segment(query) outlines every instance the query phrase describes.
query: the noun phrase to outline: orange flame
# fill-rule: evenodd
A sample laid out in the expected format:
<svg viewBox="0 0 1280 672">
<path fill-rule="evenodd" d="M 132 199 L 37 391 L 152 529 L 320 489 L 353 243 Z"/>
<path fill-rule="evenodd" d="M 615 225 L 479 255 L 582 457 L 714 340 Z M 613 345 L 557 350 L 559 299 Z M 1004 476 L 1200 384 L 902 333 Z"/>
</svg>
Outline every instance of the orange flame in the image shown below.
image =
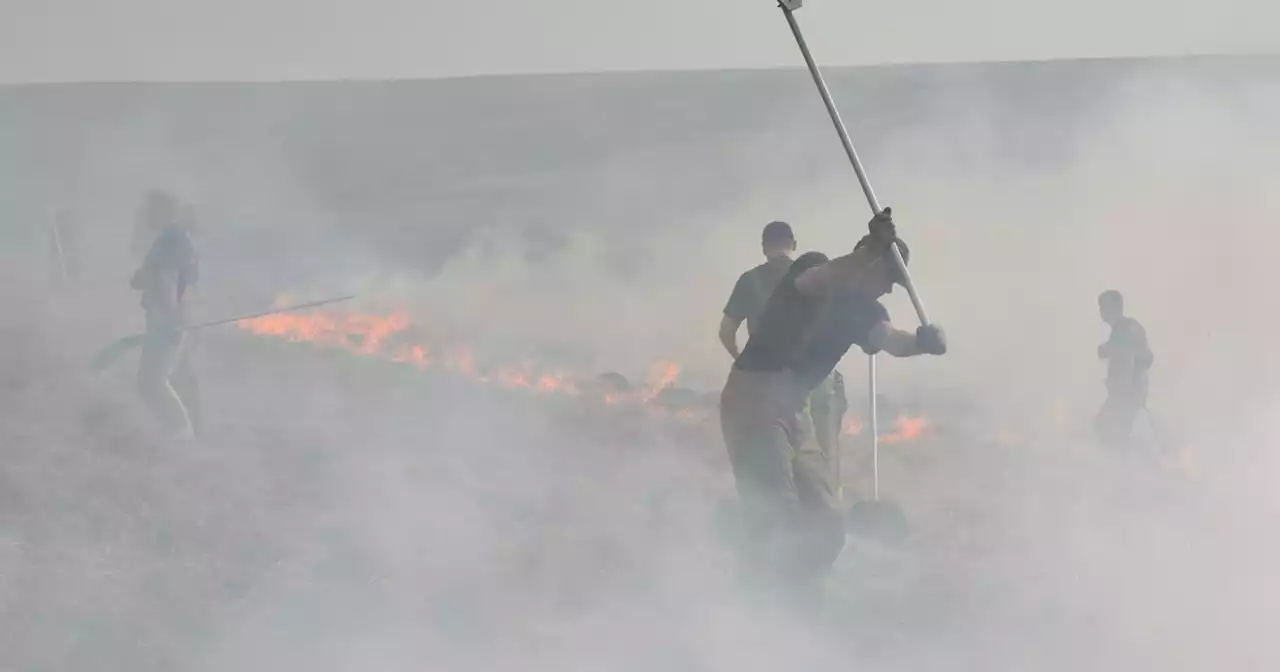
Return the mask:
<svg viewBox="0 0 1280 672">
<path fill-rule="evenodd" d="M 402 311 L 394 311 L 385 315 L 321 312 L 276 314 L 236 323 L 239 328 L 250 333 L 345 350 L 363 356 L 372 356 L 416 367 L 421 370 L 440 369 L 480 382 L 508 389 L 521 389 L 539 393 L 556 393 L 577 394 L 577 386 L 562 373 L 537 367 L 530 361 L 517 366 L 508 364 L 482 368 L 471 349 L 464 344 L 448 348 L 436 348 L 426 343 L 413 342 L 419 331 Z M 661 378 L 653 386 L 654 394 L 673 380 L 679 369 L 673 365 L 662 365 Z"/>
<path fill-rule="evenodd" d="M 385 316 L 316 314 L 307 315 L 289 314 L 269 315 L 238 323 L 240 327 L 259 334 L 277 336 L 293 342 L 310 342 L 348 349 L 363 355 L 377 354 L 384 339 L 388 336 L 405 330 L 410 326 L 407 317 L 398 311 Z"/>
<path fill-rule="evenodd" d="M 434 346 L 421 340 L 422 330 L 401 311 L 393 311 L 385 315 L 321 312 L 276 314 L 238 322 L 237 328 L 254 334 L 279 338 L 289 341 L 345 350 L 361 356 L 375 357 L 425 370 L 443 370 L 480 383 L 540 394 L 580 394 L 581 386 L 562 372 L 540 367 L 533 362 L 487 366 L 479 363 L 470 347 L 463 345 L 448 347 Z M 651 404 L 662 391 L 675 385 L 681 368 L 673 362 L 660 361 L 650 367 L 643 386 L 633 391 L 608 391 L 601 395 L 606 404 L 636 403 L 649 405 L 657 413 L 660 409 Z M 891 444 L 915 440 L 922 436 L 927 426 L 924 418 L 901 416 L 895 420 L 893 431 L 879 437 L 881 442 Z M 846 435 L 860 435 L 864 425 L 856 419 L 846 420 L 841 432 Z M 689 409 L 675 410 L 673 416 L 682 419 L 696 419 L 697 414 Z"/>
<path fill-rule="evenodd" d="M 893 430 L 889 433 L 881 433 L 878 437 L 879 443 L 890 444 L 901 443 L 916 440 L 922 437 L 928 425 L 927 419 L 920 417 L 900 416 L 895 419 Z M 861 421 L 853 419 L 843 422 L 842 434 L 850 436 L 860 435 L 863 431 L 864 427 Z"/>
<path fill-rule="evenodd" d="M 891 434 L 879 436 L 879 440 L 883 443 L 891 444 L 900 443 L 917 439 L 922 435 L 927 425 L 926 419 L 919 417 L 911 417 L 899 416 L 895 422 L 895 431 Z"/>
<path fill-rule="evenodd" d="M 647 384 L 642 397 L 642 401 L 649 401 L 656 397 L 662 390 L 674 384 L 680 369 L 678 365 L 670 362 L 658 362 L 651 367 L 647 380 Z"/>
</svg>

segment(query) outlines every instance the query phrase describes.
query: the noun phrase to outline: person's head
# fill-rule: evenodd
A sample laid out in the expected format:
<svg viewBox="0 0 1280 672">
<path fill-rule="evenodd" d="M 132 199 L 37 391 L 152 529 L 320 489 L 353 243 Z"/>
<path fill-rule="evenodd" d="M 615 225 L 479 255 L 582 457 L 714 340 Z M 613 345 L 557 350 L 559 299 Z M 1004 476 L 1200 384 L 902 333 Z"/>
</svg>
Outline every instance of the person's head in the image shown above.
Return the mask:
<svg viewBox="0 0 1280 672">
<path fill-rule="evenodd" d="M 830 260 L 825 254 L 815 251 L 811 251 L 801 255 L 792 262 L 783 278 L 784 283 L 789 281 L 809 269 L 820 265 Z"/>
<path fill-rule="evenodd" d="M 903 284 L 905 280 L 893 259 L 889 248 L 883 248 L 869 264 L 863 276 L 864 280 L 859 283 L 858 291 L 872 298 L 877 299 L 892 292 L 893 284 Z M 855 247 L 855 251 L 869 248 L 874 245 L 880 245 L 872 235 L 868 234 L 858 241 Z M 910 249 L 904 241 L 897 239 L 897 244 L 904 264 L 909 264 L 910 256 Z"/>
<path fill-rule="evenodd" d="M 145 194 L 139 215 L 140 223 L 144 228 L 153 233 L 157 233 L 166 226 L 176 223 L 180 217 L 180 206 L 176 198 L 166 191 L 159 189 L 149 189 Z"/>
<path fill-rule="evenodd" d="M 797 246 L 791 227 L 788 223 L 781 221 L 773 221 L 765 226 L 762 233 L 762 250 L 766 259 L 772 260 L 776 258 L 787 257 L 794 252 Z"/>
<path fill-rule="evenodd" d="M 177 223 L 180 218 L 180 207 L 178 201 L 169 192 L 153 187 L 145 192 L 135 223 L 132 247 L 135 256 L 141 256 L 158 234 L 166 227 Z"/>
<path fill-rule="evenodd" d="M 1100 315 L 1103 321 L 1109 324 L 1113 324 L 1117 320 L 1124 316 L 1124 302 L 1123 295 L 1118 291 L 1113 289 L 1102 292 L 1098 298 L 1098 303 Z"/>
</svg>

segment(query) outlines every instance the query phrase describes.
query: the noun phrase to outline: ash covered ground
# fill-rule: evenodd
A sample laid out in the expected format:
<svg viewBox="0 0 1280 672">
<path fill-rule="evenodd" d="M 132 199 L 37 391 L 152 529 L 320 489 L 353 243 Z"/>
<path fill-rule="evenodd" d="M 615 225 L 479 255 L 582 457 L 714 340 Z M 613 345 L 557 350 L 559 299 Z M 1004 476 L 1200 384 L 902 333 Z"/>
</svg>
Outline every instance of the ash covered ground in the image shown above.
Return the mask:
<svg viewBox="0 0 1280 672">
<path fill-rule="evenodd" d="M 1277 104 L 1272 61 L 1257 62 L 1098 63 L 861 71 L 832 77 L 837 92 L 880 91 L 866 153 L 872 173 L 916 213 L 917 282 L 957 346 L 946 363 L 885 365 L 886 400 L 931 423 L 918 439 L 885 446 L 881 484 L 916 524 L 918 535 L 902 549 L 851 538 L 831 587 L 831 624 L 818 633 L 776 620 L 743 601 L 732 583 L 724 509 L 733 489 L 715 422 L 581 395 L 539 395 L 372 357 L 225 328 L 203 333 L 196 355 L 211 426 L 204 442 L 179 448 L 160 440 L 131 392 L 132 357 L 96 377 L 84 365 L 95 348 L 138 327 L 137 297 L 127 290 L 129 216 L 141 188 L 171 184 L 204 211 L 204 317 L 260 308 L 283 294 L 357 290 L 368 309 L 403 308 L 432 327 L 494 351 L 537 345 L 547 357 L 579 372 L 622 371 L 638 383 L 657 358 L 681 362 L 680 385 L 712 393 L 728 365 L 714 349 L 714 324 L 735 274 L 752 264 L 759 225 L 784 215 L 804 238 L 835 248 L 862 214 L 803 72 L 653 75 L 279 89 L 9 89 L 1 99 L 10 146 L 3 274 L 0 287 L 0 668 L 28 670 L 547 670 L 602 669 L 753 670 L 854 664 L 881 670 L 1275 669 L 1277 608 L 1274 390 L 1279 364 L 1267 346 L 1270 322 L 1231 290 L 1273 280 L 1261 223 L 1276 213 L 1265 143 Z M 1102 453 L 1083 432 L 1096 394 L 1094 294 L 1122 282 L 1154 339 L 1162 378 L 1154 385 L 1175 458 L 1161 462 Z M 50 283 L 41 208 L 69 200 L 86 223 L 86 271 L 77 286 Z M 375 120 L 434 102 L 475 117 L 472 135 Z M 865 443 L 850 436 L 845 467 L 851 498 L 867 496 Z M 814 105 L 779 121 L 768 106 L 790 92 Z M 854 418 L 863 403 L 861 361 L 845 361 Z M 528 146 L 480 142 L 496 129 L 525 138 Z"/>
</svg>

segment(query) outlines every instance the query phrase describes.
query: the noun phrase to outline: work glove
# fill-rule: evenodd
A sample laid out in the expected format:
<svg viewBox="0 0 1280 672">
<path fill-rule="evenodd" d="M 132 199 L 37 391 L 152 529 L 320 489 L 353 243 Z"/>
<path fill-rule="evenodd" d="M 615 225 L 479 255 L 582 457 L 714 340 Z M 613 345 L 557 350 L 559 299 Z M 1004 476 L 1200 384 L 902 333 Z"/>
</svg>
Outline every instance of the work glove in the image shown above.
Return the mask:
<svg viewBox="0 0 1280 672">
<path fill-rule="evenodd" d="M 896 231 L 896 226 L 892 218 L 891 208 L 885 207 L 882 211 L 874 216 L 868 224 L 869 231 L 875 241 L 884 249 L 888 249 L 888 246 L 897 238 Z"/>
<path fill-rule="evenodd" d="M 917 349 L 923 354 L 938 355 L 942 355 L 946 353 L 947 349 L 945 332 L 940 326 L 932 324 L 918 326 L 916 333 L 916 339 Z"/>
<path fill-rule="evenodd" d="M 1107 343 L 1102 343 L 1104 344 L 1099 345 L 1097 350 L 1098 358 L 1101 359 L 1106 359 L 1108 355 L 1107 350 Z"/>
</svg>

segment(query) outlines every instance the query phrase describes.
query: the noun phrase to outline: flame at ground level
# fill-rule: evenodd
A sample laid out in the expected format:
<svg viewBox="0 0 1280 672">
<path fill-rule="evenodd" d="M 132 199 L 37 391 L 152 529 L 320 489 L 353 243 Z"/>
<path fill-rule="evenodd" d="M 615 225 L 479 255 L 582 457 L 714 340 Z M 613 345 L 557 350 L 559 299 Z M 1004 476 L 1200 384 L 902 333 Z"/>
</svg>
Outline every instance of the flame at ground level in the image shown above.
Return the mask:
<svg viewBox="0 0 1280 672">
<path fill-rule="evenodd" d="M 893 423 L 894 430 L 887 434 L 879 434 L 878 439 L 881 444 L 890 444 L 906 442 L 921 438 L 928 426 L 927 421 L 921 417 L 898 416 Z M 857 436 L 862 434 L 864 429 L 862 422 L 858 420 L 845 420 L 842 429 L 842 435 L 849 436 Z"/>
<path fill-rule="evenodd" d="M 444 345 L 428 343 L 422 336 L 423 331 L 402 311 L 393 311 L 384 315 L 325 311 L 314 311 L 306 313 L 281 313 L 238 322 L 237 328 L 254 334 L 348 351 L 354 354 L 409 365 L 421 370 L 438 370 L 484 384 L 542 394 L 554 393 L 576 395 L 583 391 L 582 379 L 528 360 L 519 363 L 487 364 L 478 361 L 472 348 L 465 344 Z M 663 390 L 674 386 L 681 368 L 673 362 L 661 361 L 651 366 L 644 385 L 634 390 L 601 390 L 602 399 L 609 404 L 631 403 L 652 404 Z M 888 444 L 912 441 L 922 437 L 928 425 L 924 418 L 901 416 L 894 421 L 892 431 L 879 437 L 880 442 Z M 861 436 L 864 427 L 859 420 L 847 420 L 842 427 L 842 435 Z M 697 414 L 688 408 L 671 413 L 680 419 L 696 419 Z"/>
</svg>

